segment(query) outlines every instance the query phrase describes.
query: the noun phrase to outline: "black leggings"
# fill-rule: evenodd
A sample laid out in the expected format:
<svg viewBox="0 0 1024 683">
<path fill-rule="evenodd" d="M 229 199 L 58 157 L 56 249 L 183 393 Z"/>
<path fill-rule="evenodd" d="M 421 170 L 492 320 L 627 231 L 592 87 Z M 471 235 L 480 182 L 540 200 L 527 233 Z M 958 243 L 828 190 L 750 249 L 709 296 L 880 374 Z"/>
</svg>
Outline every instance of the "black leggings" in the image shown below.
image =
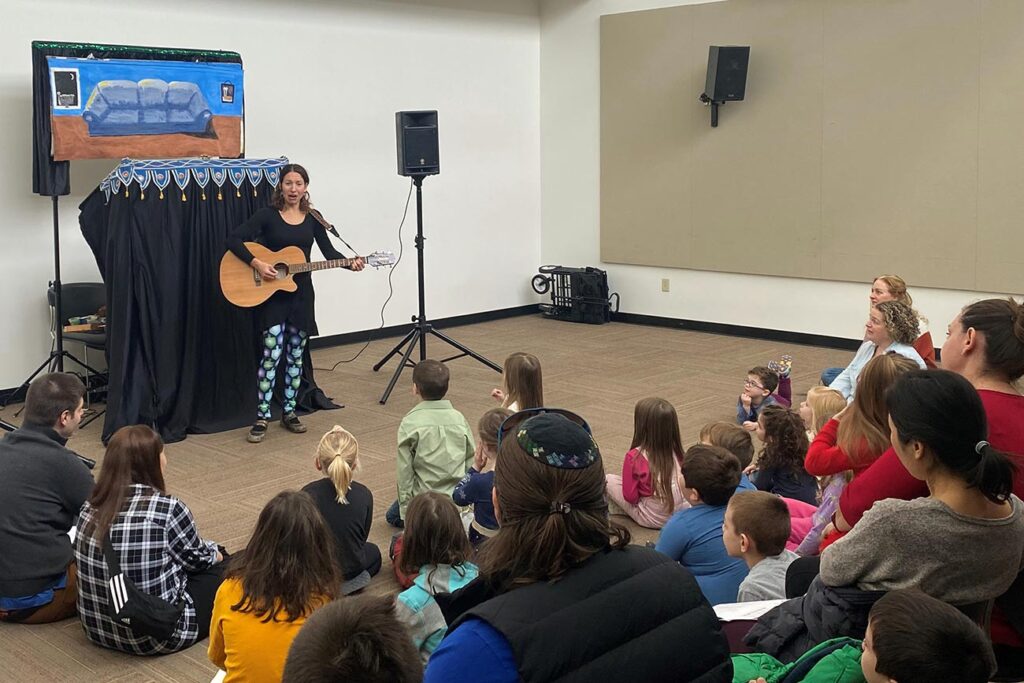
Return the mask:
<svg viewBox="0 0 1024 683">
<path fill-rule="evenodd" d="M 197 641 L 200 641 L 208 637 L 212 618 L 213 604 L 217 591 L 223 580 L 225 562 L 223 561 L 204 570 L 188 574 L 186 589 L 192 599 L 196 615 L 198 632 Z M 227 556 L 224 552 L 224 560 L 227 561 Z"/>
</svg>

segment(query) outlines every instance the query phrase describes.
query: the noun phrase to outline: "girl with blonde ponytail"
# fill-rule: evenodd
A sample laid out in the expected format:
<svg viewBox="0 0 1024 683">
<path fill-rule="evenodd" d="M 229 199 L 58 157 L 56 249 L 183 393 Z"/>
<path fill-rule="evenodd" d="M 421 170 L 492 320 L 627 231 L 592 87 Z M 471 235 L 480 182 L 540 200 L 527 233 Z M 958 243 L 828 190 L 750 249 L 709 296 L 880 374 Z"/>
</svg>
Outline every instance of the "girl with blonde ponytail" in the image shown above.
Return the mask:
<svg viewBox="0 0 1024 683">
<path fill-rule="evenodd" d="M 343 575 L 342 594 L 346 595 L 364 588 L 381 569 L 381 553 L 376 545 L 368 542 L 373 514 L 373 497 L 368 488 L 353 479 L 359 468 L 359 446 L 355 436 L 336 424 L 319 442 L 313 464 L 324 476 L 302 488 L 312 498 L 336 541 L 335 546 L 336 556 Z"/>
<path fill-rule="evenodd" d="M 349 504 L 346 495 L 351 485 L 354 471 L 359 466 L 358 455 L 358 443 L 354 436 L 342 427 L 336 425 L 323 436 L 318 445 L 316 467 L 327 475 L 334 485 L 337 493 L 337 502 L 341 504 Z"/>
</svg>

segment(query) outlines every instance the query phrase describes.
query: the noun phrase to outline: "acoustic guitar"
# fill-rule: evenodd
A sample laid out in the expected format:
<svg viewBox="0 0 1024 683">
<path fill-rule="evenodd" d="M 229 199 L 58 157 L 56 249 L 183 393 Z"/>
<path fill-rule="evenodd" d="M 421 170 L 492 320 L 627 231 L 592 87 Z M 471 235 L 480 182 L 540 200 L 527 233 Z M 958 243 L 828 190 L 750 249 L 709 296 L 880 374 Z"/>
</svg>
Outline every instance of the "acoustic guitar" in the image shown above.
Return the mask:
<svg viewBox="0 0 1024 683">
<path fill-rule="evenodd" d="M 277 271 L 277 279 L 267 280 L 258 272 L 229 251 L 223 257 L 220 266 L 220 285 L 225 298 L 234 305 L 241 307 L 254 307 L 260 305 L 278 291 L 296 292 L 297 286 L 293 278 L 294 274 L 350 266 L 357 258 L 338 259 L 312 262 L 306 262 L 304 252 L 297 246 L 287 247 L 275 252 L 255 242 L 245 242 L 246 246 L 255 258 L 272 265 Z M 363 257 L 366 265 L 376 268 L 395 265 L 396 259 L 392 252 L 379 251 Z"/>
</svg>

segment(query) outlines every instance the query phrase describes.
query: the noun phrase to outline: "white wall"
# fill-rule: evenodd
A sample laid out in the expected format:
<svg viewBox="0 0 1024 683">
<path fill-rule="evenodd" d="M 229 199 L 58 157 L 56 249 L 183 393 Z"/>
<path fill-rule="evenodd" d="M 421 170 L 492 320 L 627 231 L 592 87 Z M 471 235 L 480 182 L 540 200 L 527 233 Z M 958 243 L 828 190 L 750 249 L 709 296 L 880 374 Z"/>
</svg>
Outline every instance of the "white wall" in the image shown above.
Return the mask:
<svg viewBox="0 0 1024 683">
<path fill-rule="evenodd" d="M 294 4 L 272 0 L 194 0 L 105 3 L 65 0 L 0 0 L 0 206 L 5 207 L 0 229 L 6 270 L 2 298 L 7 329 L 0 353 L 0 388 L 15 386 L 45 357 L 49 342 L 45 289 L 52 276 L 51 201 L 31 194 L 31 39 L 234 50 L 242 54 L 246 76 L 246 152 L 249 157 L 285 155 L 310 169 L 312 199 L 358 250 L 397 249 L 396 232 L 409 182 L 396 174 L 394 111 L 414 109 L 438 109 L 442 174 L 424 181 L 428 314 L 434 318 L 517 306 L 536 300 L 527 284 L 540 259 L 539 104 L 539 12 L 536 0 L 428 0 L 401 2 L 378 0 L 310 0 Z M 387 290 L 385 273 L 334 271 L 316 274 L 318 323 L 323 335 L 375 328 Z M 72 162 L 72 196 L 61 198 L 62 281 L 98 281 L 96 264 L 79 230 L 77 205 L 117 162 L 112 160 Z M 415 218 L 413 206 L 404 230 L 406 257 L 394 277 L 397 292 L 387 310 L 387 325 L 405 323 L 416 309 Z"/>
<path fill-rule="evenodd" d="M 599 171 L 600 165 L 599 130 L 599 21 L 600 15 L 698 3 L 702 0 L 665 2 L 646 0 L 544 0 L 541 10 L 541 95 L 542 261 L 566 265 L 597 265 L 599 261 Z M 866 314 L 868 287 L 865 283 L 837 282 L 610 264 L 606 264 L 610 287 L 622 295 L 622 310 L 632 313 L 718 322 L 859 339 Z M 912 287 L 913 298 L 921 313 L 929 318 L 938 344 L 947 324 L 964 303 L 990 294 Z M 661 278 L 670 279 L 670 293 L 661 292 Z M 715 44 L 715 36 L 708 36 L 708 44 Z"/>
</svg>

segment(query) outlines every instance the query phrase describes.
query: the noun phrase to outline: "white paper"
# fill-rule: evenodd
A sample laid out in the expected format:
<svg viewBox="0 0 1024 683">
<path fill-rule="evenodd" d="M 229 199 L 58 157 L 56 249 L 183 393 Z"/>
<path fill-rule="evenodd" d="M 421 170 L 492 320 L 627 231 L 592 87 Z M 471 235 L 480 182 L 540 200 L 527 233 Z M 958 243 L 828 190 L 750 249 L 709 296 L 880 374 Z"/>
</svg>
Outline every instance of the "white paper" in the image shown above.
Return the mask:
<svg viewBox="0 0 1024 683">
<path fill-rule="evenodd" d="M 714 610 L 720 621 L 755 620 L 775 607 L 785 602 L 785 599 L 755 601 L 736 603 L 727 603 L 714 606 Z"/>
</svg>

